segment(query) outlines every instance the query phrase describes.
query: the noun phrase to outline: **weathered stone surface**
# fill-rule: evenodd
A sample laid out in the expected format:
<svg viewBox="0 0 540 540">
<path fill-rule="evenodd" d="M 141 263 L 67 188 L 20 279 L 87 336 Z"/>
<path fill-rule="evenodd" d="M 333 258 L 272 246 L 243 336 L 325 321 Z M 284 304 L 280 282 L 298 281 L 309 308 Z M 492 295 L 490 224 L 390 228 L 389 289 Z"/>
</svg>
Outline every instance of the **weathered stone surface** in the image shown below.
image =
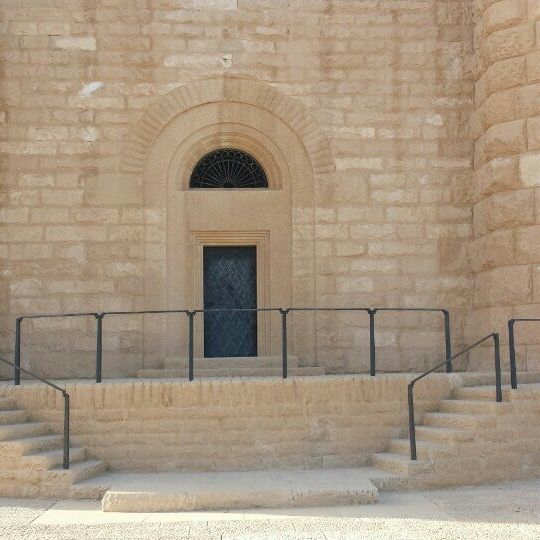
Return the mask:
<svg viewBox="0 0 540 540">
<path fill-rule="evenodd" d="M 515 235 L 513 230 L 508 231 L 504 230 L 489 233 L 479 237 L 470 243 L 468 247 L 468 257 L 471 268 L 474 272 L 479 273 L 489 269 L 512 264 L 515 259 Z"/>
<path fill-rule="evenodd" d="M 491 4 L 486 10 L 484 14 L 484 29 L 486 33 L 490 34 L 494 31 L 518 25 L 524 21 L 526 12 L 526 0 L 501 0 Z"/>
<path fill-rule="evenodd" d="M 62 49 L 72 49 L 90 51 L 94 51 L 97 49 L 96 42 L 96 38 L 89 36 L 82 37 L 56 37 L 53 39 L 55 47 Z"/>
<path fill-rule="evenodd" d="M 367 465 L 373 452 L 383 447 L 406 426 L 406 388 L 413 375 L 381 375 L 373 379 L 370 375 L 349 376 L 299 377 L 286 380 L 276 378 L 210 379 L 195 381 L 162 380 L 106 382 L 102 385 L 79 383 L 65 385 L 71 397 L 72 417 L 72 434 L 93 456 L 106 460 L 113 469 L 137 471 L 205 470 L 209 471 L 325 468 L 329 467 Z M 62 398 L 42 385 L 24 385 L 9 392 L 19 407 L 30 408 L 35 417 L 59 427 L 62 417 Z M 421 411 L 449 395 L 453 385 L 452 378 L 434 374 L 427 384 L 418 385 L 416 394 L 417 408 Z"/>
<path fill-rule="evenodd" d="M 256 245 L 264 257 L 259 284 L 272 282 L 260 300 L 261 304 L 345 305 L 349 303 L 387 305 L 443 305 L 455 310 L 459 328 L 470 301 L 469 281 L 475 272 L 508 264 L 508 253 L 490 252 L 527 226 L 540 222 L 534 153 L 539 149 L 538 9 L 534 0 L 479 1 L 471 8 L 467 0 L 409 2 L 401 10 L 392 2 L 335 2 L 330 11 L 326 2 L 208 0 L 147 2 L 144 7 L 110 1 L 97 15 L 81 22 L 80 6 L 66 4 L 48 21 L 39 0 L 13 12 L 2 31 L 8 45 L 2 59 L 2 169 L 0 253 L 5 259 L 5 292 L 12 280 L 35 279 L 45 284 L 38 296 L 4 296 L 1 346 L 12 348 L 11 321 L 16 312 L 72 308 L 189 306 L 201 303 L 197 258 L 211 231 L 222 243 L 255 242 L 249 235 L 267 230 L 269 238 Z M 257 193 L 188 191 L 189 175 L 196 161 L 208 150 L 221 145 L 241 145 L 263 163 L 272 188 Z M 294 347 L 304 347 L 305 361 L 316 362 L 315 353 L 335 371 L 345 371 L 359 355 L 360 344 L 349 339 L 357 323 L 330 322 L 324 332 L 298 329 Z M 111 331 L 111 350 L 119 354 L 114 373 L 131 373 L 143 355 L 159 364 L 166 348 L 176 352 L 182 338 L 163 321 L 144 338 L 122 329 Z M 395 348 L 383 351 L 390 367 L 423 363 L 427 352 L 399 337 L 405 318 L 393 329 Z M 39 351 L 73 355 L 61 332 L 53 327 L 39 335 Z M 93 344 L 93 326 L 82 328 L 80 343 Z M 86 286 L 102 279 L 108 292 L 89 292 Z M 74 364 L 83 371 L 89 366 L 85 351 Z M 416 331 L 425 331 L 425 320 L 415 320 Z"/>
<path fill-rule="evenodd" d="M 540 187 L 540 153 L 535 153 L 533 154 L 525 154 L 521 156 L 520 163 L 520 172 L 521 182 L 524 187 Z"/>
<path fill-rule="evenodd" d="M 528 146 L 529 150 L 540 150 L 540 116 L 536 116 L 527 120 L 527 128 Z"/>
<path fill-rule="evenodd" d="M 497 192 L 520 187 L 519 168 L 519 160 L 515 157 L 508 157 L 506 158 L 497 158 L 490 161 L 475 171 L 474 180 L 474 185 L 471 190 L 474 201 Z"/>
<path fill-rule="evenodd" d="M 479 167 L 488 161 L 498 158 L 518 154 L 527 150 L 526 123 L 523 119 L 494 125 L 488 129 L 483 137 L 481 142 L 477 142 L 475 158 L 475 162 Z"/>
<path fill-rule="evenodd" d="M 108 176 L 95 176 L 86 178 L 85 182 L 84 197 L 87 202 L 93 205 L 100 206 L 105 206 L 114 205 L 125 206 L 139 204 L 142 199 L 142 193 L 140 181 L 132 177 L 121 175 L 110 175 Z"/>
<path fill-rule="evenodd" d="M 540 224 L 522 229 L 517 229 L 516 234 L 516 261 L 526 264 L 533 263 L 540 263 Z"/>
<path fill-rule="evenodd" d="M 522 304 L 532 302 L 531 272 L 530 267 L 525 265 L 519 266 L 510 266 L 497 268 L 479 274 L 476 279 L 474 290 L 474 306 L 479 308 L 491 306 L 500 306 Z"/>
<path fill-rule="evenodd" d="M 481 49 L 483 61 L 488 65 L 494 62 L 517 56 L 524 55 L 531 51 L 535 43 L 535 32 L 533 24 L 528 23 L 522 25 L 496 31 L 484 40 Z"/>
<path fill-rule="evenodd" d="M 517 226 L 531 224 L 535 222 L 535 216 L 534 193 L 532 189 L 527 190 L 518 190 L 496 194 L 484 199 L 474 206 L 473 215 L 474 230 L 476 235 L 481 235 L 493 230 L 505 228 L 512 228 Z"/>
</svg>

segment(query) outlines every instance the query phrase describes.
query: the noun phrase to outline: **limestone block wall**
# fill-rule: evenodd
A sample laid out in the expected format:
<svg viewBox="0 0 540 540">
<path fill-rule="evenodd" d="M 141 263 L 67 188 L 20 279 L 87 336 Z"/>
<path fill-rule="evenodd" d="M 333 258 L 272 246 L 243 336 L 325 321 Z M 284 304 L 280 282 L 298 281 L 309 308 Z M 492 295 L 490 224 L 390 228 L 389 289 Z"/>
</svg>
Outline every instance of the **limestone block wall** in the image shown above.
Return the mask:
<svg viewBox="0 0 540 540">
<path fill-rule="evenodd" d="M 302 377 L 285 381 L 278 379 L 211 380 L 188 382 L 171 381 L 121 382 L 98 385 L 87 382 L 69 383 L 64 387 L 70 393 L 71 413 L 71 432 L 74 442 L 83 446 L 93 456 L 106 461 L 113 470 L 233 470 L 342 467 L 369 464 L 373 453 L 385 450 L 390 439 L 399 437 L 407 425 L 407 387 L 410 377 L 402 375 L 381 375 L 375 378 L 360 376 L 318 378 Z M 38 419 L 49 421 L 60 434 L 62 428 L 63 400 L 41 384 L 26 383 L 19 387 L 2 385 L 0 394 L 13 398 L 19 407 L 27 409 Z M 454 383 L 453 377 L 436 374 L 417 385 L 415 392 L 416 409 L 420 420 L 423 411 L 436 409 L 440 401 L 450 396 Z"/>
<path fill-rule="evenodd" d="M 455 342 L 461 342 L 461 326 L 473 286 L 467 268 L 466 246 L 472 237 L 472 210 L 461 194 L 472 173 L 472 142 L 468 121 L 473 107 L 473 85 L 468 60 L 472 52 L 471 0 L 32 0 L 2 0 L 2 65 L 0 115 L 2 200 L 0 237 L 1 277 L 1 350 L 12 355 L 14 317 L 25 313 L 164 307 L 145 304 L 144 292 L 160 286 L 155 298 L 166 298 L 172 274 L 161 280 L 167 243 L 166 211 L 156 211 L 155 201 L 164 195 L 148 188 L 141 176 L 125 174 L 120 166 L 126 143 L 149 107 L 175 89 L 207 77 L 240 77 L 257 81 L 298 102 L 325 134 L 333 162 L 315 184 L 313 205 L 291 219 L 294 305 L 446 306 L 452 310 Z M 94 321 L 90 318 L 33 322 L 25 328 L 24 364 L 54 377 L 93 374 Z M 440 322 L 431 316 L 381 316 L 378 320 L 381 370 L 414 370 L 430 364 L 442 349 Z M 366 370 L 368 362 L 367 318 L 318 317 L 315 355 L 302 361 L 324 365 L 332 372 Z M 132 374 L 141 364 L 145 338 L 140 320 L 119 318 L 107 323 L 105 335 L 105 375 Z M 158 343 L 166 321 L 153 318 L 152 340 Z M 309 231 L 301 221 L 305 216 L 315 224 Z M 484 271 L 475 280 L 480 287 Z"/>
<path fill-rule="evenodd" d="M 475 88 L 475 111 L 472 124 L 475 138 L 474 179 L 470 186 L 473 208 L 474 241 L 469 245 L 469 260 L 474 275 L 473 312 L 469 321 L 468 335 L 476 337 L 496 329 L 506 338 L 506 320 L 512 317 L 538 317 L 540 310 L 540 152 L 540 3 L 534 0 L 475 1 L 475 46 L 478 76 Z M 518 327 L 519 368 L 539 369 L 540 333 L 537 326 L 524 324 Z M 483 355 L 476 365 L 484 364 L 490 357 Z"/>
</svg>

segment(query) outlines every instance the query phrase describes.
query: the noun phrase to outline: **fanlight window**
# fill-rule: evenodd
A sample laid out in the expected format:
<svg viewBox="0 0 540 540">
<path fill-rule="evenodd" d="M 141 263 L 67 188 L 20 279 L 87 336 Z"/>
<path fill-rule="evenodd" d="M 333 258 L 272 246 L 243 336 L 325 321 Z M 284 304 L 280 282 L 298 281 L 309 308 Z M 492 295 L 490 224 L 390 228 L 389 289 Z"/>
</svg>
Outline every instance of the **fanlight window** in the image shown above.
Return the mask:
<svg viewBox="0 0 540 540">
<path fill-rule="evenodd" d="M 191 175 L 190 182 L 190 188 L 268 188 L 268 183 L 266 175 L 260 164 L 249 154 L 243 151 L 235 149 L 219 149 L 206 154 L 196 165 Z"/>
</svg>

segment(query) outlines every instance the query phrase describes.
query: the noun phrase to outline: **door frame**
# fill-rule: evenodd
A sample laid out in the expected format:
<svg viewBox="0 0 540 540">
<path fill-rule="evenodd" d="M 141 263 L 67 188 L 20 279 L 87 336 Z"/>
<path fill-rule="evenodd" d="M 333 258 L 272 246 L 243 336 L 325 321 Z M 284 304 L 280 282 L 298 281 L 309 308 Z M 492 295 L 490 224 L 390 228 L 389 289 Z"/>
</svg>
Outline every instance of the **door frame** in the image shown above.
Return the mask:
<svg viewBox="0 0 540 540">
<path fill-rule="evenodd" d="M 270 264 L 269 255 L 270 231 L 191 231 L 191 244 L 193 276 L 192 285 L 192 304 L 199 309 L 203 309 L 203 247 L 229 246 L 256 246 L 256 257 L 257 307 L 270 307 Z M 257 332 L 258 356 L 270 356 L 271 352 L 272 322 L 272 313 L 259 312 L 257 318 Z M 196 316 L 194 338 L 194 353 L 196 357 L 202 357 L 204 350 L 204 320 L 201 314 Z"/>
</svg>

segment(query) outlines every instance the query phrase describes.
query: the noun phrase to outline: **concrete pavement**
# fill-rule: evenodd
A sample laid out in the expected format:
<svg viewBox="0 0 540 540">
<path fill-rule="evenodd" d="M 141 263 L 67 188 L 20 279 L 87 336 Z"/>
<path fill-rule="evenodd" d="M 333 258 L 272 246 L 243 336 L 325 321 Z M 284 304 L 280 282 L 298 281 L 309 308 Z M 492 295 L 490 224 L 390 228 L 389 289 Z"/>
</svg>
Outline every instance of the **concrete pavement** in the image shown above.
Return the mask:
<svg viewBox="0 0 540 540">
<path fill-rule="evenodd" d="M 164 513 L 103 513 L 99 501 L 53 501 L 14 499 L 0 499 L 0 538 L 51 539 L 97 539 L 144 538 L 205 540 L 210 539 L 311 539 L 331 540 L 360 538 L 373 539 L 467 539 L 471 538 L 508 539 L 536 539 L 540 537 L 540 479 L 525 482 L 406 493 L 382 493 L 380 503 L 375 505 L 286 509 L 254 509 L 241 511 Z"/>
</svg>

